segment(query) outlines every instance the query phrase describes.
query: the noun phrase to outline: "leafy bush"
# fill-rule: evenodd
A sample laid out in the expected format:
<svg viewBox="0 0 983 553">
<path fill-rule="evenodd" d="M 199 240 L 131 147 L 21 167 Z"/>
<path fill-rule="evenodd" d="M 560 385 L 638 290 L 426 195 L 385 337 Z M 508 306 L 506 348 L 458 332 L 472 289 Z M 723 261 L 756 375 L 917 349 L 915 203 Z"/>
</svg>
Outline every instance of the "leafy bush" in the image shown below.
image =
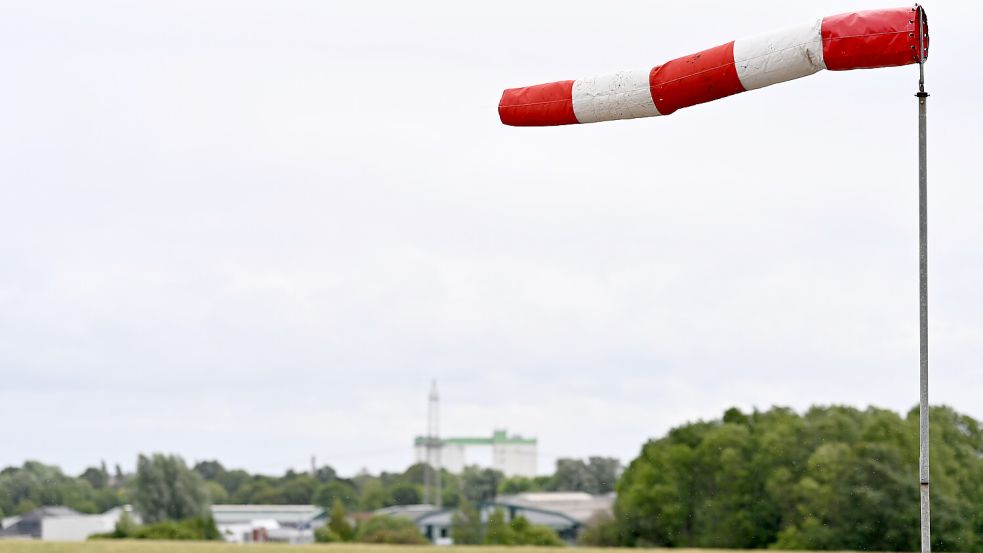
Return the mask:
<svg viewBox="0 0 983 553">
<path fill-rule="evenodd" d="M 472 503 L 463 497 L 458 508 L 452 515 L 451 528 L 451 536 L 454 543 L 460 545 L 477 544 L 481 543 L 482 527 L 479 513 Z"/>
<path fill-rule="evenodd" d="M 372 517 L 359 526 L 356 533 L 356 540 L 365 543 L 408 544 L 428 544 L 427 540 L 419 531 L 414 523 L 407 519 L 381 515 Z"/>
<path fill-rule="evenodd" d="M 89 539 L 135 539 L 158 540 L 195 540 L 206 541 L 222 539 L 212 517 L 203 518 L 199 517 L 176 521 L 166 521 L 145 525 L 136 525 L 125 512 L 117 523 L 114 531 L 110 533 L 93 535 Z"/>
<path fill-rule="evenodd" d="M 485 545 L 512 545 L 515 541 L 515 536 L 510 525 L 506 524 L 504 512 L 501 508 L 496 508 L 489 516 L 486 523 L 483 541 Z"/>
<path fill-rule="evenodd" d="M 591 517 L 587 522 L 586 526 L 578 538 L 578 544 L 583 546 L 606 547 L 615 547 L 621 545 L 622 541 L 620 524 L 610 513 L 602 511 Z"/>
<path fill-rule="evenodd" d="M 544 526 L 531 524 L 524 516 L 518 516 L 512 520 L 509 526 L 512 534 L 512 544 L 517 545 L 556 546 L 566 545 L 551 528 Z"/>
<path fill-rule="evenodd" d="M 504 512 L 500 509 L 495 509 L 489 516 L 485 529 L 484 544 L 489 545 L 527 545 L 550 546 L 561 546 L 565 544 L 552 529 L 545 526 L 531 524 L 524 516 L 518 516 L 510 522 L 506 523 Z"/>
<path fill-rule="evenodd" d="M 347 520 L 347 515 L 343 503 L 340 498 L 335 498 L 334 503 L 329 514 L 329 520 L 326 525 L 315 530 L 315 541 L 322 543 L 347 542 L 352 541 L 355 536 L 355 532 Z"/>
<path fill-rule="evenodd" d="M 315 542 L 322 543 L 334 543 L 343 541 L 329 526 L 323 526 L 322 527 L 316 528 L 314 532 L 314 536 Z"/>
<path fill-rule="evenodd" d="M 343 541 L 348 542 L 353 540 L 355 536 L 355 531 L 349 523 L 347 519 L 347 514 L 341 500 L 336 498 L 329 514 L 329 521 L 327 526 L 337 539 L 336 541 Z"/>
</svg>

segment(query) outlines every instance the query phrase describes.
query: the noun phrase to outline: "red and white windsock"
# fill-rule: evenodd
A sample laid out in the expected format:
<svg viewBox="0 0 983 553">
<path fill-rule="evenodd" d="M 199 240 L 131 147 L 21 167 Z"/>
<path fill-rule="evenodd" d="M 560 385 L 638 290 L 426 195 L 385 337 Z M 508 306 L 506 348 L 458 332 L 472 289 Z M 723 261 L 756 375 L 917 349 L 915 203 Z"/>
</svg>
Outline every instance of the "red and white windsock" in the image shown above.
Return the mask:
<svg viewBox="0 0 983 553">
<path fill-rule="evenodd" d="M 594 77 L 504 90 L 499 106 L 500 117 L 503 124 L 517 126 L 548 126 L 636 118 L 671 114 L 678 109 L 714 100 L 738 93 L 810 75 L 823 69 L 838 70 L 900 66 L 919 62 L 927 58 L 928 32 L 920 6 L 847 13 L 824 18 L 811 23 L 735 41 L 647 69 L 632 70 Z"/>
</svg>

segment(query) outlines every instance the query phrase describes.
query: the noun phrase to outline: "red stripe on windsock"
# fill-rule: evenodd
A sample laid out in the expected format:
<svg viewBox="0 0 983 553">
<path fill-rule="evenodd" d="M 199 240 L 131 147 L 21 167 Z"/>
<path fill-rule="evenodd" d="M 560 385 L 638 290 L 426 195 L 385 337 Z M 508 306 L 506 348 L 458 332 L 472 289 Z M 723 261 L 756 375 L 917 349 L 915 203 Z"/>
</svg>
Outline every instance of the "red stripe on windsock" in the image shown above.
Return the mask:
<svg viewBox="0 0 983 553">
<path fill-rule="evenodd" d="M 513 126 L 549 126 L 579 123 L 574 114 L 572 99 L 572 89 L 574 81 L 570 80 L 505 90 L 499 103 L 499 112 L 502 123 Z"/>
<path fill-rule="evenodd" d="M 917 29 L 917 11 L 913 7 L 847 13 L 824 18 L 822 24 L 823 57 L 828 70 L 843 70 L 899 66 L 917 62 L 919 39 Z"/>
<path fill-rule="evenodd" d="M 660 114 L 667 115 L 681 108 L 711 101 L 745 91 L 738 76 L 734 61 L 734 41 L 691 55 L 676 59 L 655 67 L 650 72 L 650 87 L 653 100 Z"/>
</svg>

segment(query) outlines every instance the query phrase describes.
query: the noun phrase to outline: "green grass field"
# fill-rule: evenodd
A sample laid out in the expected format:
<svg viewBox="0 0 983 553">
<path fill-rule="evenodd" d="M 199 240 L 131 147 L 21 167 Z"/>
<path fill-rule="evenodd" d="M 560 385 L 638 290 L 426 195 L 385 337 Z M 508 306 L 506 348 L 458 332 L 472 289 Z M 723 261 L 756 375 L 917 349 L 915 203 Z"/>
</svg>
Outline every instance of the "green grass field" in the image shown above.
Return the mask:
<svg viewBox="0 0 983 553">
<path fill-rule="evenodd" d="M 398 546 L 354 544 L 326 544 L 304 545 L 272 544 L 268 543 L 243 545 L 216 542 L 158 541 L 130 540 L 105 540 L 82 542 L 47 542 L 31 540 L 1 540 L 0 553 L 176 553 L 180 552 L 205 553 L 242 553 L 246 552 L 267 553 L 475 553 L 557 553 L 568 548 L 471 546 L 467 547 Z M 600 553 L 607 550 L 588 548 L 576 548 L 577 553 Z M 686 550 L 675 550 L 674 553 L 686 553 Z"/>
<path fill-rule="evenodd" d="M 464 547 L 400 546 L 356 544 L 324 544 L 304 545 L 272 544 L 268 543 L 243 545 L 217 542 L 161 541 L 131 540 L 104 540 L 81 542 L 46 542 L 34 540 L 0 540 L 0 553 L 177 553 L 181 552 L 202 553 L 242 553 L 246 552 L 269 553 L 480 553 L 558 553 L 569 548 L 472 546 Z M 599 553 L 612 551 L 592 548 L 576 548 L 577 553 Z M 687 553 L 687 550 L 674 550 L 674 553 Z M 693 553 L 698 550 L 689 550 Z"/>
<path fill-rule="evenodd" d="M 205 553 L 242 553 L 246 552 L 267 553 L 478 553 L 558 553 L 571 550 L 580 553 L 611 553 L 613 549 L 585 548 L 504 547 L 488 546 L 449 547 L 365 545 L 357 544 L 295 545 L 275 544 L 262 544 L 240 545 L 217 542 L 145 541 L 113 540 L 82 542 L 47 542 L 26 540 L 0 541 L 0 553 L 176 553 L 180 552 Z M 705 553 L 712 550 L 690 549 L 641 549 L 631 551 L 673 553 Z"/>
</svg>

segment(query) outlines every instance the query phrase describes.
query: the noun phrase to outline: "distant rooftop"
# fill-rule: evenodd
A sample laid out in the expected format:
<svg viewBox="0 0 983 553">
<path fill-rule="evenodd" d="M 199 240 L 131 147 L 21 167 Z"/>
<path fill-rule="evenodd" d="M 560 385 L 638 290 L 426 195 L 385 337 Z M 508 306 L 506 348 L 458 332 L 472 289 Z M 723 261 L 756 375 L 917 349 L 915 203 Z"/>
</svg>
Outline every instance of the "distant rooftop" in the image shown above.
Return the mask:
<svg viewBox="0 0 983 553">
<path fill-rule="evenodd" d="M 303 513 L 321 510 L 320 507 L 312 505 L 292 505 L 270 504 L 216 504 L 211 506 L 214 512 L 239 512 L 243 513 L 264 512 L 295 513 Z"/>
<path fill-rule="evenodd" d="M 590 518 L 599 512 L 611 512 L 615 498 L 615 494 L 592 495 L 584 492 L 529 492 L 508 496 L 500 496 L 496 498 L 496 502 L 505 505 L 517 506 L 542 509 L 559 512 L 582 523 L 586 523 Z"/>
<path fill-rule="evenodd" d="M 386 515 L 411 519 L 415 520 L 424 515 L 440 510 L 436 506 L 429 504 L 415 504 L 411 505 L 398 505 L 379 509 L 373 512 L 374 515 Z"/>
<path fill-rule="evenodd" d="M 520 435 L 516 434 L 509 436 L 506 430 L 494 430 L 491 437 L 463 437 L 441 438 L 440 442 L 445 445 L 536 445 L 538 439 L 534 438 L 525 438 Z M 415 437 L 415 445 L 426 445 L 427 438 L 422 436 Z"/>
<path fill-rule="evenodd" d="M 38 518 L 57 517 L 76 516 L 80 514 L 78 511 L 64 506 L 44 506 L 22 517 L 22 520 L 34 517 Z"/>
<path fill-rule="evenodd" d="M 306 524 L 323 515 L 324 511 L 321 507 L 310 505 L 240 505 L 223 504 L 219 505 L 212 505 L 211 512 L 217 524 L 225 524 L 248 523 L 252 521 L 267 521 L 272 520 L 281 525 L 290 526 L 296 526 Z"/>
</svg>

